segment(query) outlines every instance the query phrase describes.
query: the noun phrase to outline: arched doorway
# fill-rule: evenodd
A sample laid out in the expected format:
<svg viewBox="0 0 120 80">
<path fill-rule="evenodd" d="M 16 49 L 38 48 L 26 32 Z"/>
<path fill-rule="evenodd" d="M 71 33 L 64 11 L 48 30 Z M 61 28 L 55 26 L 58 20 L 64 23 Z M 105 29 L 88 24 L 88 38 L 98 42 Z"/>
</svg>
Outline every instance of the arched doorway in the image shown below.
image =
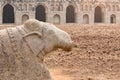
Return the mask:
<svg viewBox="0 0 120 80">
<path fill-rule="evenodd" d="M 3 17 L 3 23 L 14 23 L 14 10 L 13 6 L 9 5 L 11 4 L 6 4 L 3 8 L 3 15 L 2 13 Z"/>
<path fill-rule="evenodd" d="M 40 5 L 36 7 L 36 18 L 37 20 L 45 22 L 46 20 L 46 18 L 45 7 L 41 5 Z"/>
<path fill-rule="evenodd" d="M 104 16 L 102 8 L 99 6 L 98 5 L 95 9 L 94 20 L 95 23 L 102 23 L 104 20 Z"/>
<path fill-rule="evenodd" d="M 60 17 L 57 13 L 55 16 L 54 14 L 54 23 L 56 24 L 60 24 Z"/>
<path fill-rule="evenodd" d="M 73 6 L 71 5 L 67 7 L 66 12 L 66 23 L 75 23 L 75 10 Z"/>
<path fill-rule="evenodd" d="M 85 24 L 89 24 L 89 17 L 86 13 L 84 16 L 83 14 L 83 23 Z"/>
<path fill-rule="evenodd" d="M 30 18 L 29 17 L 29 16 L 25 14 L 22 16 L 22 23 L 23 23 Z"/>
<path fill-rule="evenodd" d="M 110 22 L 112 23 L 116 23 L 116 17 L 113 13 L 110 18 Z"/>
</svg>

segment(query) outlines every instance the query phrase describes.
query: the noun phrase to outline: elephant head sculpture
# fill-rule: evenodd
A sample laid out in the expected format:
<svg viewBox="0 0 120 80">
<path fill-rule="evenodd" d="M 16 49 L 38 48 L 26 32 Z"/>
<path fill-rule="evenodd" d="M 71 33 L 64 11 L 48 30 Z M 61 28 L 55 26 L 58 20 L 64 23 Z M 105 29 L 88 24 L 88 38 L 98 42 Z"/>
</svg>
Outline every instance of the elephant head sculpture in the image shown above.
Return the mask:
<svg viewBox="0 0 120 80">
<path fill-rule="evenodd" d="M 59 48 L 60 48 L 66 51 L 70 51 L 72 49 L 73 45 L 73 43 L 69 35 L 65 31 L 61 30 L 53 25 L 53 24 L 41 22 L 36 20 L 31 19 L 31 20 L 26 21 L 23 27 L 24 29 L 28 34 L 27 34 L 23 36 L 24 41 L 25 39 L 26 41 L 33 52 L 33 53 L 37 55 L 42 54 L 39 52 L 44 52 L 46 54 L 50 52 Z"/>
<path fill-rule="evenodd" d="M 72 47 L 73 47 L 73 43 L 69 35 L 65 32 L 54 26 L 53 24 L 41 22 L 37 20 L 33 19 L 31 19 L 27 21 L 22 25 L 16 27 L 0 30 L 0 80 L 52 80 L 52 78 L 48 70 L 43 63 L 44 56 L 50 52 L 60 48 L 66 51 L 71 51 Z M 36 57 L 37 55 L 37 59 Z"/>
</svg>

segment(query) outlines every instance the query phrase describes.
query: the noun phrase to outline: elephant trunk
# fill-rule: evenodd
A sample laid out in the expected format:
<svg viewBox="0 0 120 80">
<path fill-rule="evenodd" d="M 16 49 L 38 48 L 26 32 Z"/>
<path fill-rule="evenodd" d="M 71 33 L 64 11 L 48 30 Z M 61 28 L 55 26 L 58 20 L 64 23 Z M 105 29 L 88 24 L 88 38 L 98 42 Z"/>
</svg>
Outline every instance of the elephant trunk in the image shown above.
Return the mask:
<svg viewBox="0 0 120 80">
<path fill-rule="evenodd" d="M 66 42 L 64 41 L 60 41 L 58 44 L 58 48 L 64 49 L 63 50 L 68 52 L 72 50 L 73 46 L 73 42 L 71 41 Z"/>
</svg>

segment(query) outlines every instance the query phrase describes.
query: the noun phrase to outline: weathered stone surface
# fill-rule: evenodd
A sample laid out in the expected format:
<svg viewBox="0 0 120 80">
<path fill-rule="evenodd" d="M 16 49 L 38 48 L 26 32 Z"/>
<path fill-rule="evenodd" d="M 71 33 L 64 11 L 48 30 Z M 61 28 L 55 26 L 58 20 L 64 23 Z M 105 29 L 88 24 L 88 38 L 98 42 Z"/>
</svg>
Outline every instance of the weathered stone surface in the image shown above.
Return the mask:
<svg viewBox="0 0 120 80">
<path fill-rule="evenodd" d="M 0 31 L 0 80 L 52 80 L 52 78 L 48 70 L 45 66 L 43 62 L 44 58 L 45 55 L 50 52 L 59 48 L 60 48 L 66 51 L 70 51 L 72 47 L 72 42 L 70 36 L 65 32 L 59 29 L 53 25 L 52 24 L 40 22 L 32 19 L 33 20 L 28 20 L 24 25 L 18 26 L 14 28 L 9 28 L 1 30 Z"/>
<path fill-rule="evenodd" d="M 1 5 L 0 12 L 0 24 L 11 23 L 19 24 L 23 23 L 27 20 L 32 18 L 33 19 L 38 19 L 38 20 L 47 22 L 57 24 L 73 23 L 84 24 L 91 24 L 102 23 L 109 24 L 113 23 L 115 24 L 119 24 L 120 20 L 119 18 L 120 16 L 120 0 L 0 0 L 0 7 Z"/>
</svg>

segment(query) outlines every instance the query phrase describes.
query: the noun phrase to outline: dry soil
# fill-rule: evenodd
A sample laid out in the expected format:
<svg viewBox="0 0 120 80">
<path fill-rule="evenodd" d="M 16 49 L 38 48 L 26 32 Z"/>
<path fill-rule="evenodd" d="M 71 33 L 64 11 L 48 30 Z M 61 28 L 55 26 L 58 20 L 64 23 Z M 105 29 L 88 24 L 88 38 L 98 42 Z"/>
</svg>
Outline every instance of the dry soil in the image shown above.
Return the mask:
<svg viewBox="0 0 120 80">
<path fill-rule="evenodd" d="M 71 24 L 68 24 L 64 25 L 58 25 L 56 26 L 67 32 L 71 35 L 73 41 L 77 44 L 77 48 L 75 48 L 70 52 L 65 52 L 61 50 L 58 50 L 51 53 L 46 56 L 45 62 L 46 64 L 49 68 L 51 72 L 54 79 L 57 80 L 120 80 L 120 25 L 113 25 L 115 24 L 109 25 L 101 24 L 89 25 Z"/>
<path fill-rule="evenodd" d="M 58 25 L 56 26 L 67 32 L 71 35 L 72 39 L 77 45 L 76 49 L 75 47 L 71 52 L 65 52 L 59 49 L 59 50 L 52 52 L 45 57 L 45 63 L 48 67 L 49 68 L 52 75 L 55 80 L 120 80 L 120 25 L 116 25 L 112 24 L 113 25 L 99 24 L 89 25 L 71 24 L 67 24 L 63 25 Z M 1 26 L 1 28 L 5 28 L 5 26 Z M 10 26 L 6 26 L 6 27 L 10 27 L 11 25 Z"/>
</svg>

